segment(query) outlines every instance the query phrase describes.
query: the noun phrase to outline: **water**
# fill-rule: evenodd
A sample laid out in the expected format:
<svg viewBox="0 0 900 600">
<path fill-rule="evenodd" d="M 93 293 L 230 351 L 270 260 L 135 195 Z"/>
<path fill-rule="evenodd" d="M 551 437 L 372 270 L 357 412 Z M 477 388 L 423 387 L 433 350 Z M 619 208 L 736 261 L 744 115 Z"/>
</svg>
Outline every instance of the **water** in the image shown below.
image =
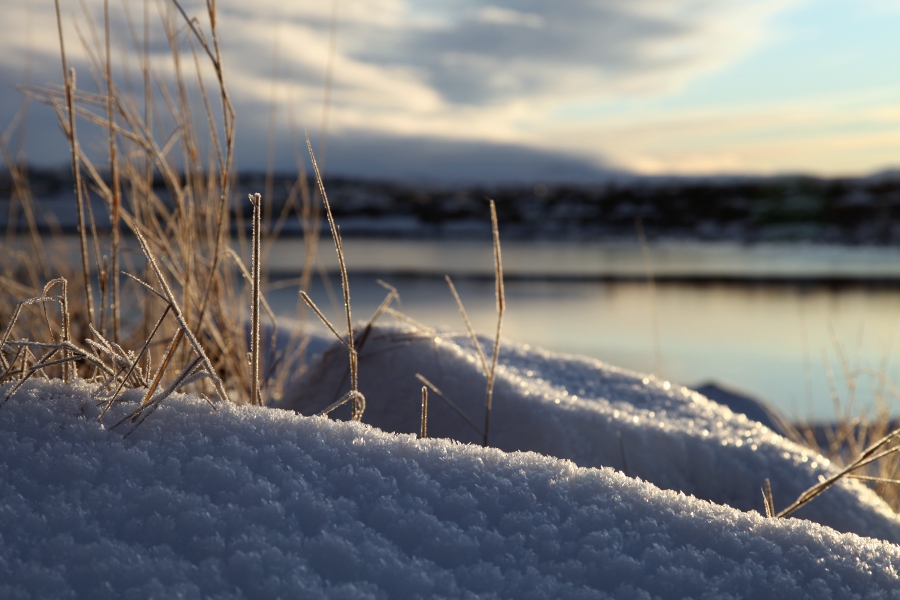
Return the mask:
<svg viewBox="0 0 900 600">
<path fill-rule="evenodd" d="M 728 243 L 664 242 L 650 246 L 652 268 L 655 276 L 662 278 L 702 278 L 813 279 L 832 278 L 850 280 L 890 279 L 900 281 L 900 248 L 831 246 L 804 244 L 758 244 L 749 246 Z M 512 240 L 502 242 L 504 273 L 510 277 L 533 277 L 566 279 L 630 278 L 646 276 L 646 261 L 639 244 L 626 241 L 608 242 L 526 241 Z M 493 277 L 492 247 L 490 240 L 421 240 L 357 239 L 348 238 L 343 242 L 349 268 L 358 271 L 398 272 L 419 274 L 428 273 Z M 267 265 L 271 273 L 284 275 L 298 272 L 303 259 L 302 243 L 295 238 L 281 238 L 273 244 Z M 325 267 L 332 270 L 338 266 L 330 239 L 324 241 L 318 254 Z"/>
<path fill-rule="evenodd" d="M 590 356 L 618 366 L 646 373 L 657 372 L 664 379 L 691 386 L 711 379 L 766 400 L 793 419 L 834 419 L 836 396 L 845 410 L 873 409 L 882 396 L 896 415 L 900 410 L 891 380 L 900 383 L 900 335 L 896 335 L 900 310 L 900 286 L 830 285 L 791 282 L 796 278 L 894 279 L 900 276 L 900 257 L 895 249 L 765 245 L 748 248 L 733 245 L 673 244 L 650 248 L 654 273 L 671 279 L 657 283 L 653 295 L 644 279 L 647 264 L 637 244 L 577 245 L 522 242 L 503 245 L 505 270 L 514 277 L 506 282 L 507 307 L 503 334 L 509 339 L 562 352 Z M 496 323 L 491 247 L 488 243 L 429 241 L 347 240 L 345 246 L 350 275 L 354 319 L 368 319 L 386 293 L 375 281 L 379 276 L 399 289 L 405 313 L 426 325 L 463 330 L 463 323 L 441 274 L 451 272 L 476 330 L 490 334 Z M 303 254 L 290 239 L 272 251 L 274 270 L 283 277 L 295 271 L 290 260 Z M 270 301 L 282 315 L 293 314 L 296 286 L 270 291 Z M 310 293 L 316 302 L 338 321 L 338 308 L 320 279 Z M 323 246 L 319 253 L 327 267 L 332 267 L 334 250 Z M 331 275 L 332 298 L 340 295 L 338 276 Z M 769 283 L 735 283 L 734 278 L 762 279 Z M 653 326 L 654 316 L 658 326 L 658 360 Z M 631 280 L 603 280 L 612 277 L 635 278 Z"/>
<path fill-rule="evenodd" d="M 646 284 L 646 259 L 637 243 L 507 242 L 503 244 L 507 302 L 505 338 L 561 352 L 590 356 L 615 365 L 644 373 L 659 372 L 660 377 L 689 387 L 712 379 L 766 400 L 793 419 L 833 420 L 836 396 L 855 413 L 884 396 L 893 414 L 900 415 L 894 382 L 900 383 L 900 284 L 900 250 L 893 248 L 862 248 L 764 244 L 748 247 L 731 244 L 675 243 L 651 245 L 650 260 L 657 281 L 653 295 Z M 386 293 L 375 281 L 380 277 L 400 290 L 404 312 L 426 325 L 463 330 L 463 324 L 442 275 L 451 273 L 477 331 L 492 334 L 496 323 L 491 243 L 487 241 L 348 239 L 343 242 L 351 272 L 352 307 L 355 320 L 368 319 Z M 303 240 L 284 238 L 270 247 L 268 266 L 275 285 L 266 295 L 280 316 L 294 315 L 298 288 L 291 281 L 303 266 Z M 310 295 L 338 323 L 339 280 L 334 249 L 325 239 L 317 252 L 324 271 L 330 272 L 331 290 L 317 277 Z M 54 254 L 78 259 L 76 238 L 54 239 Z M 143 269 L 133 247 L 122 260 L 131 270 Z M 658 324 L 658 356 L 653 328 L 654 319 Z"/>
</svg>

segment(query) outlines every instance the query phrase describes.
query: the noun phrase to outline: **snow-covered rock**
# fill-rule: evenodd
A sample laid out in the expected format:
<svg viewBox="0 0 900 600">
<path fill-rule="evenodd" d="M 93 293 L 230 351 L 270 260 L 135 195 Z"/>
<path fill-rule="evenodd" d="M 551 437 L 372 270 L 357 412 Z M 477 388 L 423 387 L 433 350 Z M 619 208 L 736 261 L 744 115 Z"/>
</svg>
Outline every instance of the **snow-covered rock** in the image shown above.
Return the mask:
<svg viewBox="0 0 900 600">
<path fill-rule="evenodd" d="M 822 477 L 835 473 L 835 468 L 815 452 L 791 442 L 761 425 L 688 389 L 584 358 L 561 355 L 506 342 L 501 348 L 490 427 L 490 445 L 507 451 L 526 450 L 570 460 L 582 467 L 611 467 L 665 488 L 744 510 L 764 512 L 762 490 L 765 478 L 770 478 L 776 509 L 784 508 Z M 481 427 L 483 423 L 486 379 L 469 338 L 436 337 L 389 327 L 375 327 L 359 351 L 359 387 L 367 402 L 363 421 L 386 431 L 408 433 L 419 432 L 422 383 L 414 376 L 422 374 Z M 900 543 L 900 520 L 876 494 L 855 480 L 844 480 L 794 514 L 840 530 Z M 280 406 L 313 415 L 349 390 L 347 351 L 337 341 L 312 363 Z M 481 436 L 433 393 L 429 403 L 428 435 L 480 444 Z M 332 414 L 338 418 L 350 416 L 346 405 Z M 489 361 L 492 340 L 481 340 Z"/>
<path fill-rule="evenodd" d="M 302 417 L 291 412 L 220 403 L 214 412 L 205 401 L 188 396 L 173 396 L 128 438 L 97 423 L 98 410 L 86 383 L 29 382 L 0 409 L 0 598 L 204 598 L 708 598 L 900 598 L 900 547 L 847 534 L 801 519 L 774 520 L 665 490 L 610 469 L 593 469 L 534 453 L 511 453 L 448 441 L 386 433 L 363 424 Z M 520 367 L 532 369 L 565 361 L 520 350 Z M 647 405 L 670 397 L 649 387 Z M 631 380 L 625 375 L 607 371 L 602 381 Z M 598 366 L 572 362 L 573 383 L 579 371 Z M 507 366 L 504 387 L 519 382 Z M 134 404 L 116 407 L 111 423 Z M 688 413 L 669 406 L 673 420 Z M 629 429 L 625 440 L 637 442 L 636 429 Z M 645 428 L 657 427 L 648 415 Z"/>
</svg>

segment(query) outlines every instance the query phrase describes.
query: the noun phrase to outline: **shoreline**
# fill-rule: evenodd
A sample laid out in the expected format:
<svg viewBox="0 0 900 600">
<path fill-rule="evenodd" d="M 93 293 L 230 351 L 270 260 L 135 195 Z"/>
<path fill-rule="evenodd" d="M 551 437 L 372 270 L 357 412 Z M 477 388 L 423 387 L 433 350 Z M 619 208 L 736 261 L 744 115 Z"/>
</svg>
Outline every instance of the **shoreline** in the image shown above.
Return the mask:
<svg viewBox="0 0 900 600">
<path fill-rule="evenodd" d="M 526 281 L 557 283 L 636 283 L 648 281 L 648 269 L 658 285 L 710 286 L 775 286 L 779 287 L 893 289 L 900 288 L 900 248 L 880 246 L 852 246 L 799 243 L 762 243 L 750 245 L 723 242 L 667 241 L 650 242 L 645 250 L 634 240 L 573 241 L 568 239 L 523 241 L 514 238 L 503 241 L 504 277 L 507 281 Z M 388 277 L 425 280 L 449 276 L 476 281 L 494 279 L 490 240 L 449 238 L 425 239 L 346 236 L 343 242 L 350 273 L 357 277 Z M 265 274 L 274 282 L 302 274 L 306 248 L 303 238 L 283 236 L 263 242 L 266 255 Z M 77 235 L 61 235 L 41 240 L 44 246 L 53 250 L 57 256 L 70 256 L 74 266 L 80 267 Z M 330 240 L 321 238 L 317 255 L 317 270 L 333 275 L 340 271 Z M 137 266 L 144 261 L 134 238 L 122 236 L 123 257 Z M 15 236 L 5 247 L 10 251 L 29 252 L 32 242 L 30 236 Z M 232 238 L 232 248 L 241 256 L 247 251 L 241 240 Z"/>
</svg>

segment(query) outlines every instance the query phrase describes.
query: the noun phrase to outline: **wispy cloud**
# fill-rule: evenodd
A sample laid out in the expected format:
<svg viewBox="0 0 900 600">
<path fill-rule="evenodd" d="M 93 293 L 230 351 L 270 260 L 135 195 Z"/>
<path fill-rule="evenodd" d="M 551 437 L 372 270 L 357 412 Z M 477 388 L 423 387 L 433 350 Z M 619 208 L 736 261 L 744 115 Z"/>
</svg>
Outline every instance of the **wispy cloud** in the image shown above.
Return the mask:
<svg viewBox="0 0 900 600">
<path fill-rule="evenodd" d="M 765 34 L 766 20 L 788 0 L 558 0 L 553 2 L 500 0 L 488 6 L 473 0 L 451 2 L 387 0 L 371 3 L 341 0 L 333 117 L 335 126 L 368 127 L 385 131 L 478 136 L 507 141 L 527 140 L 528 132 L 540 127 L 552 112 L 567 104 L 632 95 L 640 97 L 662 94 L 681 88 L 696 74 L 722 66 L 751 49 Z M 302 104 L 310 119 L 319 109 L 329 27 L 327 3 L 279 16 L 279 1 L 251 14 L 240 4 L 223 5 L 226 34 L 242 92 L 264 102 L 269 88 L 263 83 L 270 69 L 260 68 L 272 54 L 272 34 L 247 36 L 245 32 L 279 28 L 285 51 L 285 83 L 290 97 L 310 99 Z"/>
<path fill-rule="evenodd" d="M 696 109 L 677 112 L 651 111 L 638 115 L 621 116 L 613 121 L 595 120 L 557 129 L 546 140 L 558 147 L 589 154 L 593 143 L 616 149 L 616 167 L 646 174 L 693 174 L 748 173 L 773 174 L 787 172 L 826 175 L 862 175 L 895 165 L 896 148 L 900 146 L 900 110 L 888 107 L 897 90 L 888 87 L 883 94 L 870 96 L 868 105 L 847 107 L 848 98 L 858 99 L 850 94 L 821 98 L 819 102 L 775 102 L 765 105 L 744 105 L 700 110 Z"/>
<path fill-rule="evenodd" d="M 340 0 L 335 80 L 331 121 L 334 132 L 367 131 L 389 136 L 401 135 L 504 144 L 543 144 L 560 125 L 553 120 L 569 106 L 625 97 L 648 98 L 680 89 L 697 74 L 713 70 L 746 53 L 765 36 L 768 18 L 796 0 L 497 0 L 488 4 L 474 0 Z M 320 118 L 331 21 L 330 1 L 219 0 L 220 25 L 231 90 L 239 109 L 244 143 L 261 144 L 272 93 L 298 124 L 315 132 Z M 52 2 L 32 0 L 31 4 L 14 3 L 4 9 L 0 29 L 0 65 L 4 74 L 20 71 L 27 51 L 34 57 L 36 83 L 61 79 Z M 72 61 L 79 69 L 79 81 L 90 82 L 85 59 L 78 60 L 78 35 L 70 23 L 81 19 L 80 34 L 92 43 L 79 1 L 62 0 Z M 119 7 L 115 41 L 119 63 L 137 69 L 136 60 L 123 58 L 133 54 L 134 45 Z M 154 41 L 154 67 L 167 76 L 174 68 L 159 35 Z M 143 1 L 123 0 L 134 20 L 141 21 Z M 151 2 L 151 19 L 157 24 L 169 5 Z M 95 18 L 102 14 L 102 0 L 83 0 Z M 204 2 L 184 2 L 189 14 L 203 15 Z M 1 118 L 10 115 L 9 94 L 2 94 Z M 280 55 L 273 88 L 274 54 Z"/>
</svg>

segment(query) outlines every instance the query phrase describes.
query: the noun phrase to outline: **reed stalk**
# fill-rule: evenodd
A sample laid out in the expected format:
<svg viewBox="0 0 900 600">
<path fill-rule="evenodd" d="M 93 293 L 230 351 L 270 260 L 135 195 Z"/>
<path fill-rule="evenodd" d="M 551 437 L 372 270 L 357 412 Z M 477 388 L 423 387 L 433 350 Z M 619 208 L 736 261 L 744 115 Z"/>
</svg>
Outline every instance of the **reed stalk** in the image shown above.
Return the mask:
<svg viewBox="0 0 900 600">
<path fill-rule="evenodd" d="M 428 403 L 428 388 L 424 385 L 421 389 L 422 399 L 421 408 L 420 431 L 420 439 L 425 439 L 427 436 Z"/>
<path fill-rule="evenodd" d="M 250 353 L 251 371 L 251 405 L 262 405 L 259 388 L 260 352 L 260 288 L 261 266 L 261 246 L 260 242 L 262 225 L 261 224 L 261 197 L 258 193 L 250 196 L 250 200 L 253 206 L 253 235 L 252 276 L 251 323 L 251 349 Z"/>
<path fill-rule="evenodd" d="M 490 420 L 493 398 L 493 391 L 500 347 L 500 339 L 506 303 L 503 279 L 502 260 L 496 207 L 494 201 L 490 199 L 490 208 L 493 240 L 495 275 L 495 286 L 497 321 L 490 369 L 488 375 L 485 408 L 485 423 L 483 431 L 483 446 L 487 447 L 489 443 Z"/>
<path fill-rule="evenodd" d="M 94 322 L 94 306 L 90 281 L 90 269 L 87 248 L 87 235 L 84 219 L 84 201 L 79 160 L 80 155 L 76 130 L 74 98 L 76 83 L 76 76 L 74 68 L 70 71 L 68 67 L 62 25 L 62 19 L 58 0 L 54 0 L 65 90 L 65 102 L 67 121 L 62 123 L 65 136 L 69 142 L 71 158 L 71 165 L 74 181 L 77 217 L 81 256 L 84 293 L 89 322 Z"/>
</svg>

